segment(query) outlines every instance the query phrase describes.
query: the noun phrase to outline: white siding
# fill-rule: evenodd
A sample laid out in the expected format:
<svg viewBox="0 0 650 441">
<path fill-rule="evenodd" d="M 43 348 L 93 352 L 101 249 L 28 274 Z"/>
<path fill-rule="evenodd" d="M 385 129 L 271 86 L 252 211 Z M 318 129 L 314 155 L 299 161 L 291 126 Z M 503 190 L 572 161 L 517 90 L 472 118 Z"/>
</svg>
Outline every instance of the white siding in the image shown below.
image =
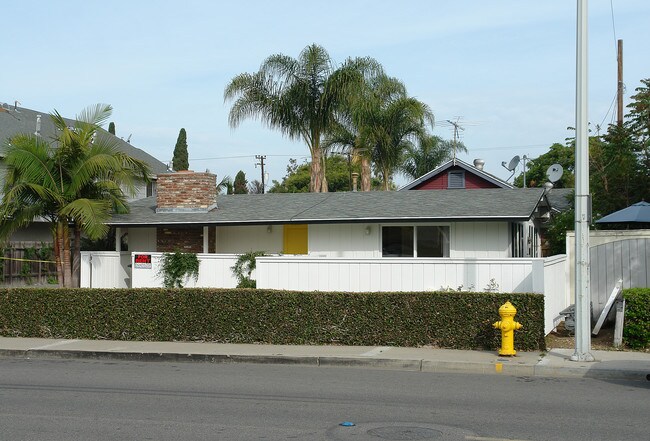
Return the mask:
<svg viewBox="0 0 650 441">
<path fill-rule="evenodd" d="M 453 224 L 452 228 L 450 248 L 450 257 L 455 258 L 504 258 L 509 257 L 510 242 L 508 222 L 459 222 Z"/>
<path fill-rule="evenodd" d="M 269 254 L 277 254 L 282 252 L 283 248 L 283 226 L 279 225 L 273 225 L 270 229 L 270 233 L 267 225 L 261 225 L 257 226 L 217 226 L 217 253 L 243 253 L 251 251 L 263 251 Z"/>
<path fill-rule="evenodd" d="M 381 248 L 379 236 L 380 227 L 376 224 L 316 224 L 309 226 L 309 255 L 321 257 L 347 257 L 351 258 L 372 257 L 377 257 L 381 256 Z"/>
</svg>

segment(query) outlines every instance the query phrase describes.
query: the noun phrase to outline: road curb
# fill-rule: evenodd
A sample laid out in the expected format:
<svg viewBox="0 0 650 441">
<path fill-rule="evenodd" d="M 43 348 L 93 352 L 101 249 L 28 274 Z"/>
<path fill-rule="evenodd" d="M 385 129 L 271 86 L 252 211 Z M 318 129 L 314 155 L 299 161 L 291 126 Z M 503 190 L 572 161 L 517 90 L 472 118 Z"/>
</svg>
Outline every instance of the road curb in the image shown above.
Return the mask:
<svg viewBox="0 0 650 441">
<path fill-rule="evenodd" d="M 526 363 L 514 359 L 499 359 L 487 362 L 385 358 L 378 358 L 339 356 L 319 356 L 239 354 L 204 354 L 171 352 L 113 351 L 45 349 L 0 349 L 0 357 L 10 357 L 30 359 L 76 359 L 154 362 L 196 362 L 220 364 L 231 363 L 243 363 L 285 365 L 299 365 L 319 367 L 338 367 L 379 369 L 435 373 L 464 373 L 529 377 L 562 378 L 589 378 L 605 380 L 623 380 L 646 381 L 650 373 L 642 369 L 611 369 L 597 365 L 561 366 L 552 366 L 548 357 L 544 357 L 534 364 Z"/>
</svg>

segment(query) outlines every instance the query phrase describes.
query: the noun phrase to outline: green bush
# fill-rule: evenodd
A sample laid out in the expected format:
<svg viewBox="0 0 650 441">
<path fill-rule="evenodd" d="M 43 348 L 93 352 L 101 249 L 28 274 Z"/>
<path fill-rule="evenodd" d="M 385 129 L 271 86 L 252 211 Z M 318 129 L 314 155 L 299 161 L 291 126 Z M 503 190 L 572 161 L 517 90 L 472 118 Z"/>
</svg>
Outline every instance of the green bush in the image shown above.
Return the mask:
<svg viewBox="0 0 650 441">
<path fill-rule="evenodd" d="M 299 292 L 240 289 L 77 289 L 17 288 L 0 290 L 0 334 L 5 336 L 160 341 L 209 341 L 227 343 L 309 344 L 418 347 L 423 346 L 463 349 L 496 349 L 500 344 L 500 332 L 492 328 L 492 323 L 499 320 L 498 307 L 509 300 L 518 310 L 516 320 L 523 324 L 523 328 L 515 333 L 515 349 L 524 351 L 544 349 L 544 298 L 538 294 L 519 294 L 448 292 L 376 293 Z"/>
<path fill-rule="evenodd" d="M 635 288 L 624 290 L 623 294 L 626 302 L 623 335 L 624 341 L 627 346 L 637 349 L 641 349 L 650 347 L 650 288 Z"/>
</svg>

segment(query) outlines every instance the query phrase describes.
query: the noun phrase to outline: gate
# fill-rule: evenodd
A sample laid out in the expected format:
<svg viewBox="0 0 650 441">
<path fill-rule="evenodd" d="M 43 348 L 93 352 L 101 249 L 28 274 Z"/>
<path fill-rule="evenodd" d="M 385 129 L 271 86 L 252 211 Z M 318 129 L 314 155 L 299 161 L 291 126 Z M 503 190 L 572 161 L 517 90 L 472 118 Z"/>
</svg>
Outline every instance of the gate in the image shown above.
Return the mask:
<svg viewBox="0 0 650 441">
<path fill-rule="evenodd" d="M 623 281 L 622 288 L 646 287 L 650 286 L 650 238 L 638 238 L 636 239 L 627 239 L 598 245 L 590 248 L 590 263 L 591 269 L 590 274 L 591 296 L 593 310 L 592 317 L 597 318 L 603 309 L 611 292 L 619 279 Z"/>
</svg>

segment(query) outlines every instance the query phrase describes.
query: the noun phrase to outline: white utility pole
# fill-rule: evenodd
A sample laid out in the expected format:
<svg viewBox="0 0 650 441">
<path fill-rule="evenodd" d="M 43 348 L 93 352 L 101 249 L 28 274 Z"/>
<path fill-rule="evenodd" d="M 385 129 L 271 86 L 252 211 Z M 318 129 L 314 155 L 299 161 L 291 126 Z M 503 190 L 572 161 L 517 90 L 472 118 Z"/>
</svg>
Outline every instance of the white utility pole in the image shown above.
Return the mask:
<svg viewBox="0 0 650 441">
<path fill-rule="evenodd" d="M 590 266 L 589 257 L 590 198 L 589 193 L 589 145 L 588 122 L 588 16 L 587 0 L 577 0 L 577 37 L 576 66 L 576 126 L 575 179 L 576 183 L 575 204 L 575 315 L 575 351 L 570 360 L 575 361 L 595 361 L 590 352 L 591 348 Z"/>
</svg>

